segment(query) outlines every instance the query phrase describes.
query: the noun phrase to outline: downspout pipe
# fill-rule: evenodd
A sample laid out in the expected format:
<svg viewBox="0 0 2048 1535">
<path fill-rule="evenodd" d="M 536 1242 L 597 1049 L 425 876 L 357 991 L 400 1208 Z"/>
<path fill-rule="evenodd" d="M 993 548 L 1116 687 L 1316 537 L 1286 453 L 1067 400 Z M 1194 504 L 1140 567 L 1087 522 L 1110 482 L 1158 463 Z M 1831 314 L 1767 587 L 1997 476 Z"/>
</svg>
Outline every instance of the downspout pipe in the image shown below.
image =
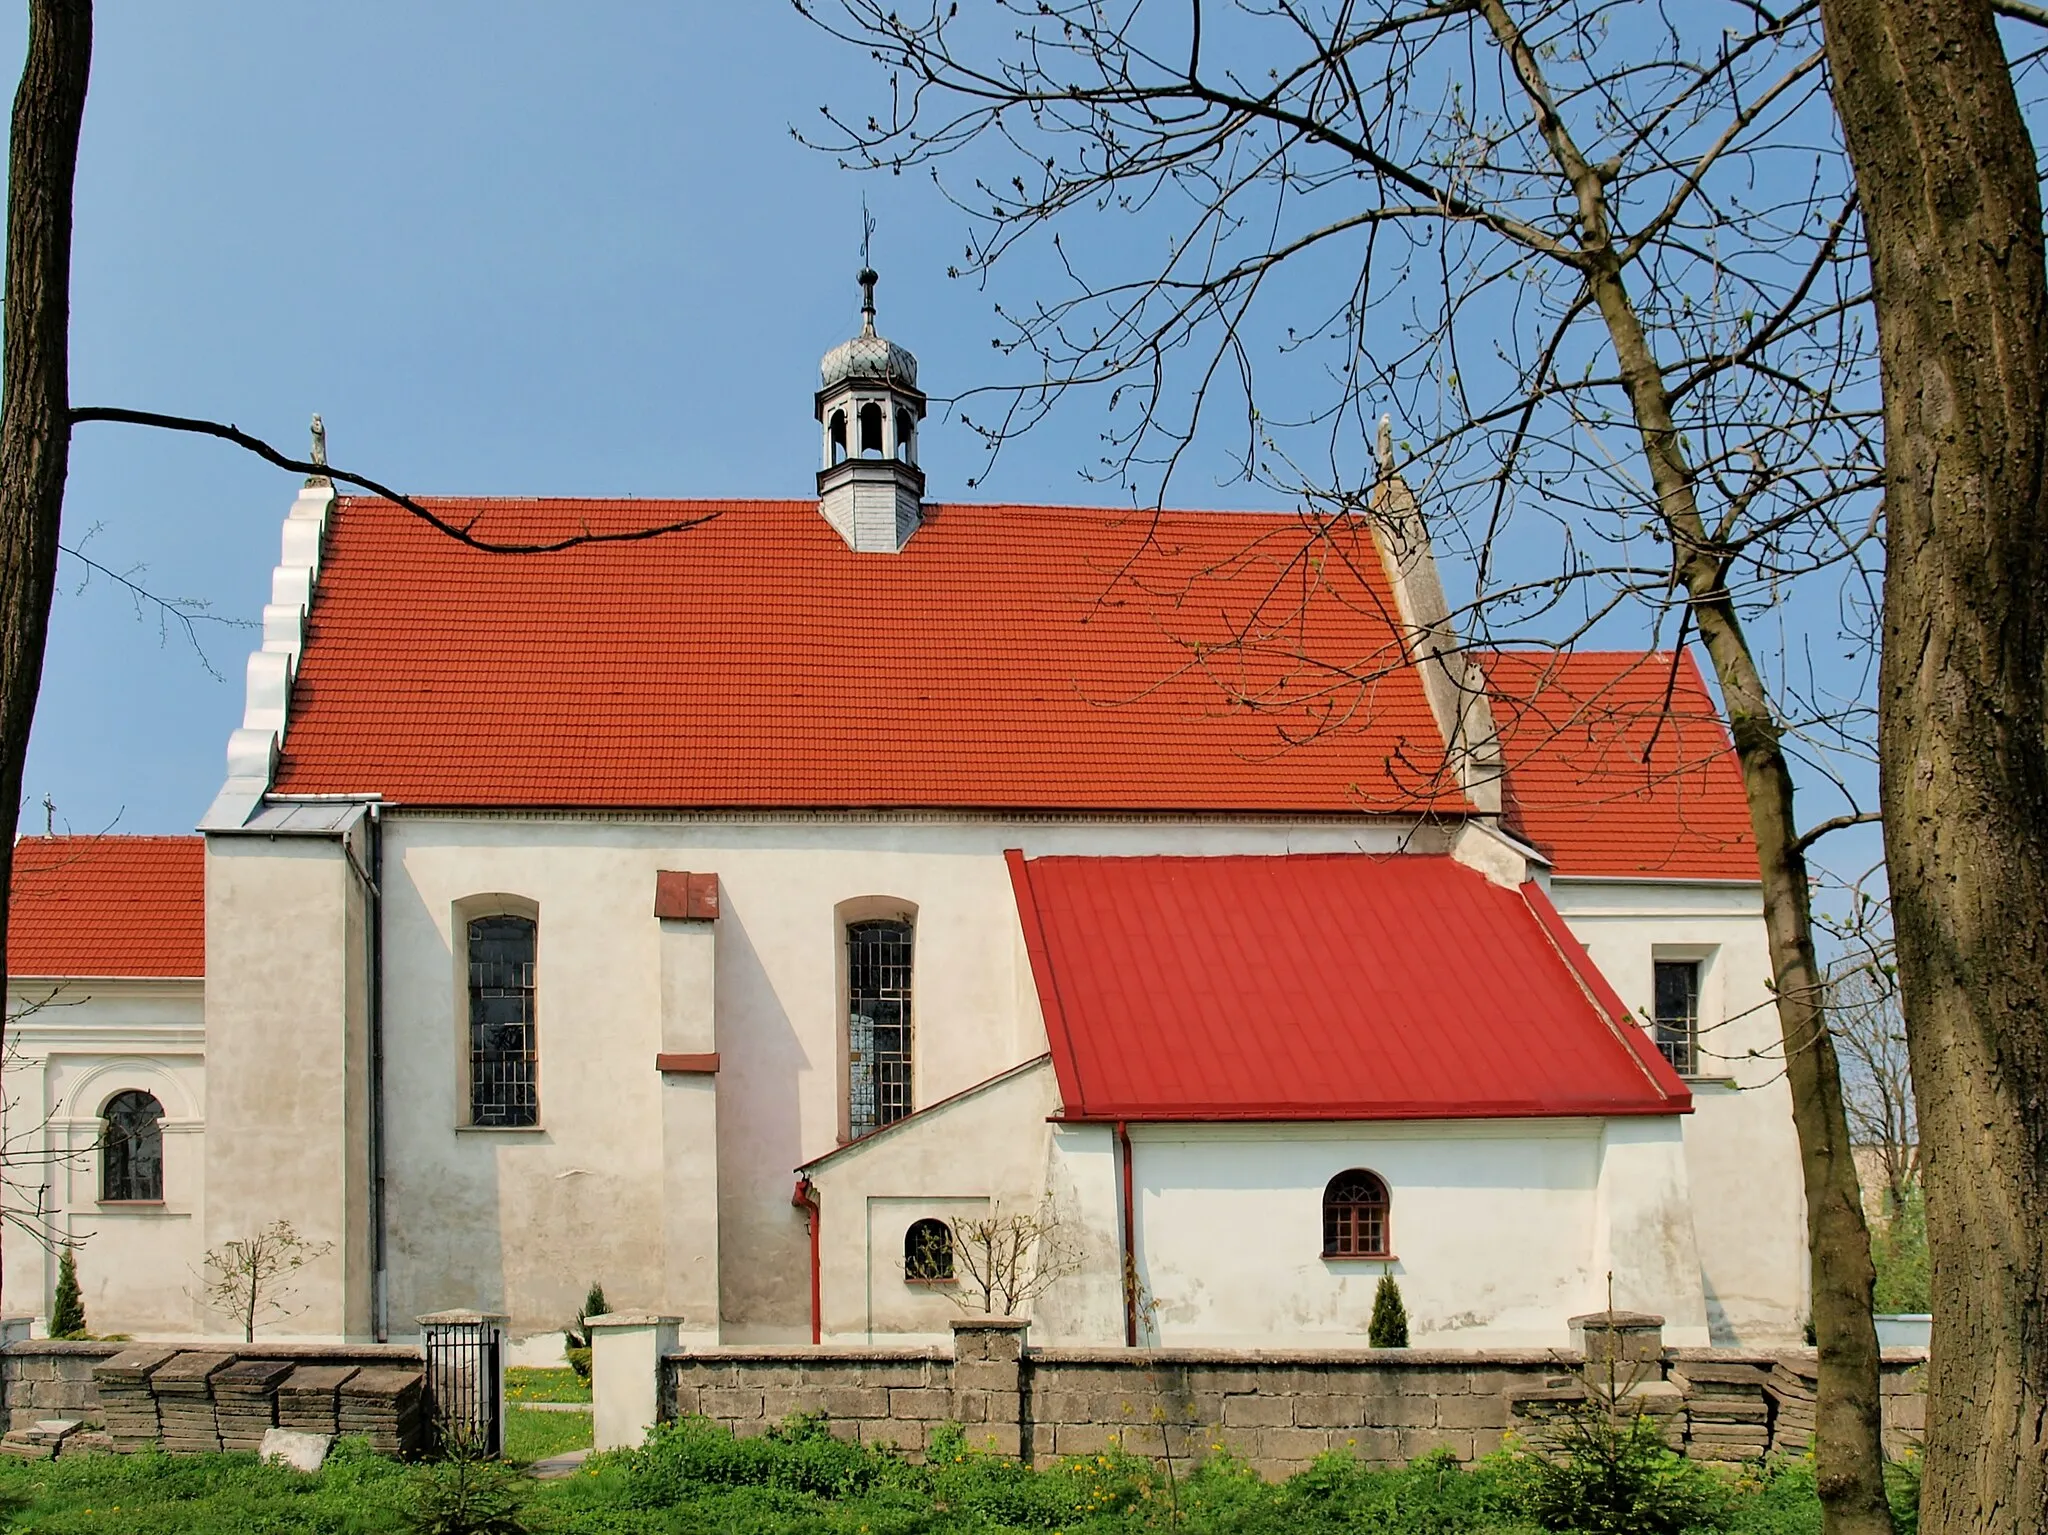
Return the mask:
<svg viewBox="0 0 2048 1535">
<path fill-rule="evenodd" d="M 371 1206 L 373 1311 L 374 1333 L 377 1343 L 389 1342 L 384 1015 L 384 942 L 382 893 L 383 861 L 382 805 L 371 802 L 368 811 L 371 916 L 368 924 L 369 976 L 367 1004 L 370 1059 L 368 1142 Z"/>
<path fill-rule="evenodd" d="M 342 853 L 364 890 L 366 939 L 365 1007 L 368 1054 L 367 1149 L 369 1194 L 369 1254 L 372 1279 L 372 1326 L 377 1343 L 389 1340 L 385 1137 L 382 878 L 383 862 L 381 803 L 364 801 L 366 861 L 358 861 L 346 831 L 339 838 Z M 337 802 L 354 796 L 333 796 Z"/>
<path fill-rule="evenodd" d="M 806 1211 L 809 1240 L 809 1285 L 811 1324 L 811 1341 L 815 1346 L 822 1343 L 820 1213 L 820 1201 L 815 1187 L 808 1178 L 799 1177 L 792 1196 L 792 1204 Z"/>
<path fill-rule="evenodd" d="M 1117 1120 L 1114 1129 L 1120 1166 L 1121 1188 L 1122 1287 L 1124 1296 L 1126 1347 L 1137 1347 L 1139 1304 L 1134 1215 L 1134 1187 L 1132 1146 L 1126 1121 Z"/>
</svg>

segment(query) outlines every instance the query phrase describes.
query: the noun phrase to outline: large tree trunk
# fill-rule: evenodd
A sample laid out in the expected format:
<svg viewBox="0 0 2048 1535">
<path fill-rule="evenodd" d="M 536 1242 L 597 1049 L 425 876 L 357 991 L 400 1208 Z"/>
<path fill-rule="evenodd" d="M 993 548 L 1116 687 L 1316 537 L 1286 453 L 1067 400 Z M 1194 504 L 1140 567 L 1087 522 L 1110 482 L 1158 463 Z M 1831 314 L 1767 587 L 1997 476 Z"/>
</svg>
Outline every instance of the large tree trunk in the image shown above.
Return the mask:
<svg viewBox="0 0 2048 1535">
<path fill-rule="evenodd" d="M 8 191 L 4 324 L 4 376 L 0 376 L 0 977 L 5 975 L 6 906 L 28 740 L 40 683 L 57 556 L 57 544 L 68 457 L 68 320 L 74 174 L 90 64 L 92 20 L 90 0 L 31 0 L 29 47 L 13 110 Z"/>
<path fill-rule="evenodd" d="M 2048 1526 L 2048 980 L 2048 425 L 2048 281 L 2034 156 L 1987 0 L 1822 0 L 1837 105 L 1858 182 L 1874 275 L 1886 430 L 1887 561 L 1879 727 L 1881 803 L 1920 1133 L 1933 1273 L 1933 1342 L 1921 1530 L 1929 1534 L 2039 1531 Z"/>
</svg>

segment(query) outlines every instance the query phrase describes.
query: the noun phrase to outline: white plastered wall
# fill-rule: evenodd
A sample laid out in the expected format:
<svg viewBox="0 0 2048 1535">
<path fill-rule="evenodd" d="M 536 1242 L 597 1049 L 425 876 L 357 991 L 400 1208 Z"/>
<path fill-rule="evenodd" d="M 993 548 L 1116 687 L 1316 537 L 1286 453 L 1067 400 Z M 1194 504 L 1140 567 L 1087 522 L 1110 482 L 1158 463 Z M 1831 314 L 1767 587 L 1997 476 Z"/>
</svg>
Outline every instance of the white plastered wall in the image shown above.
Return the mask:
<svg viewBox="0 0 2048 1535">
<path fill-rule="evenodd" d="M 205 1247 L 210 1249 L 287 1219 L 303 1239 L 328 1249 L 292 1277 L 291 1315 L 270 1321 L 264 1331 L 327 1340 L 368 1338 L 372 1329 L 368 1154 L 369 1080 L 366 901 L 360 881 L 338 838 L 210 835 L 207 840 L 206 918 L 209 1133 L 206 1138 Z M 230 1331 L 226 1318 L 213 1318 L 212 1331 Z"/>
<path fill-rule="evenodd" d="M 13 1151 L 8 1202 L 31 1208 L 40 1200 L 52 1211 L 50 1226 L 73 1242 L 89 1328 L 141 1337 L 183 1337 L 209 1331 L 214 1324 L 200 1300 L 203 1244 L 206 1095 L 202 982 L 197 979 L 16 980 L 7 997 L 10 1055 L 7 1072 L 6 1133 Z M 127 1089 L 151 1093 L 162 1106 L 164 1197 L 161 1205 L 110 1205 L 100 1202 L 99 1115 L 109 1099 Z M 37 1333 L 46 1331 L 57 1271 L 57 1255 L 15 1226 L 5 1242 L 4 1305 L 9 1312 L 35 1314 Z"/>
<path fill-rule="evenodd" d="M 558 1331 L 595 1279 L 615 1307 L 686 1311 L 677 1276 L 716 1268 L 720 1333 L 727 1342 L 807 1342 L 809 1241 L 791 1195 L 796 1167 L 835 1149 L 842 1134 L 842 912 L 866 900 L 893 901 L 916 913 L 914 1102 L 924 1106 L 993 1078 L 1047 1047 L 1002 850 L 1096 855 L 1393 851 L 1402 829 L 1393 825 L 875 815 L 701 816 L 442 814 L 391 809 L 384 820 L 386 1104 L 392 1326 L 401 1335 L 417 1313 L 459 1305 L 509 1311 L 516 1336 Z M 1423 1335 L 1447 1342 L 1562 1341 L 1558 1318 L 1601 1305 L 1596 1235 L 1602 1162 L 1600 1133 L 1480 1127 L 1373 1131 L 1398 1147 L 1409 1188 L 1436 1189 L 1480 1231 L 1508 1230 L 1550 1201 L 1573 1234 L 1535 1269 L 1490 1236 L 1464 1251 L 1455 1221 L 1434 1242 L 1409 1301 Z M 1781 1088 L 1740 1096 L 1702 1085 L 1702 1113 L 1683 1122 L 1684 1162 L 1716 1338 L 1748 1340 L 1803 1309 L 1796 1175 Z M 1202 1200 L 1188 1170 L 1148 1194 L 1139 1224 L 1157 1236 L 1163 1337 L 1325 1337 L 1366 1314 L 1370 1282 L 1337 1282 L 1311 1253 L 1299 1284 L 1242 1286 L 1256 1326 L 1219 1320 L 1220 1277 L 1171 1291 L 1167 1277 L 1250 1262 L 1262 1244 L 1235 1241 L 1208 1257 L 1196 1234 L 1204 1222 L 1229 1233 L 1249 1189 L 1308 1188 L 1310 1126 L 1215 1161 Z M 541 1127 L 532 1131 L 467 1129 L 458 904 L 497 893 L 530 902 L 539 915 Z M 347 932 L 338 850 L 309 885 L 311 850 L 245 837 L 209 921 L 253 930 L 222 944 L 270 954 L 231 971 L 261 995 L 219 1000 L 236 1050 L 267 1051 L 285 999 L 301 1012 L 333 985 L 349 1018 L 343 964 L 272 969 L 323 932 Z M 1751 959 L 1763 942 L 1753 894 L 1663 886 L 1624 895 L 1555 881 L 1557 903 L 1632 1006 L 1645 1004 L 1656 945 L 1711 949 L 1705 1007 L 1761 987 Z M 1114 1159 L 1101 1126 L 1042 1128 L 1030 1144 L 1034 1190 L 1069 1202 L 1100 1257 L 1040 1306 L 1036 1335 L 1073 1342 L 1122 1340 Z M 711 938 L 716 996 L 709 1047 L 721 1057 L 716 1078 L 664 1078 L 654 1067 L 663 1036 L 662 925 L 652 914 L 656 870 L 716 873 L 723 907 Z M 333 1206 L 325 1225 L 353 1231 L 354 1189 L 331 1156 L 299 1185 L 307 1200 Z M 1624 1239 L 1614 1260 L 1678 1291 L 1663 1312 L 1684 1327 L 1683 1262 L 1668 1243 L 1641 1265 Z M 1608 1157 L 1653 1193 L 1674 1175 L 1667 1149 Z M 354 1147 L 352 1119 L 312 1117 L 322 1146 Z M 257 1119 L 290 1112 L 296 1087 L 243 1100 Z M 664 1114 L 663 1096 L 713 1094 L 712 1113 Z M 969 1157 L 948 1181 L 997 1188 L 1003 1180 Z M 1538 1169 L 1521 1185 L 1488 1168 L 1500 1157 Z M 1193 1156 L 1139 1146 L 1139 1176 L 1160 1156 Z M 251 1082 L 275 1080 L 279 1065 L 259 1063 Z M 715 1117 L 715 1156 L 696 1142 Z M 254 860 L 275 859 L 277 873 L 256 878 Z"/>
<path fill-rule="evenodd" d="M 1680 1130 L 1670 1115 L 1631 1121 L 1620 1137 L 1640 1153 L 1635 1159 L 1608 1156 L 1603 1121 L 1570 1119 L 1318 1125 L 1131 1126 L 1137 1261 L 1148 1313 L 1144 1341 L 1166 1346 L 1273 1347 L 1358 1346 L 1365 1333 L 1380 1275 L 1391 1271 L 1401 1285 L 1414 1347 L 1565 1347 L 1567 1317 L 1606 1306 L 1606 1265 L 1616 1268 L 1617 1295 L 1636 1294 L 1678 1325 L 1682 1341 L 1704 1342 L 1703 1310 L 1690 1243 L 1683 1176 L 1656 1178 L 1677 1165 Z M 1352 1167 L 1375 1171 L 1389 1186 L 1393 1261 L 1322 1258 L 1321 1201 L 1329 1180 Z M 1628 1241 L 1610 1245 L 1608 1211 L 1626 1210 Z M 1649 1149 L 1661 1141 L 1670 1151 L 1660 1160 Z"/>
<path fill-rule="evenodd" d="M 1040 1061 L 966 1097 L 934 1107 L 833 1156 L 810 1173 L 819 1203 L 823 1341 L 853 1343 L 885 1338 L 947 1339 L 964 1285 L 939 1286 L 910 1283 L 904 1269 L 904 1235 L 915 1220 L 1018 1216 L 1042 1222 L 1048 1203 L 1044 1179 L 1049 1118 L 1058 1108 L 1057 1083 L 1049 1061 Z"/>
<path fill-rule="evenodd" d="M 1658 957 L 1702 961 L 1700 1008 L 1701 1075 L 1692 1084 L 1696 1111 L 1684 1120 L 1685 1151 L 1709 1323 L 1715 1344 L 1762 1346 L 1799 1342 L 1808 1301 L 1802 1184 L 1788 1091 L 1783 1080 L 1779 1025 L 1768 982 L 1770 973 L 1759 886 L 1750 883 L 1592 881 L 1557 876 L 1550 885 L 1552 900 L 1632 1013 L 1646 1019 L 1653 1008 L 1653 964 Z"/>
<path fill-rule="evenodd" d="M 809 1341 L 808 1235 L 791 1198 L 796 1168 L 840 1145 L 843 1007 L 838 913 L 873 897 L 915 910 L 914 1103 L 932 1104 L 1043 1053 L 1046 1045 L 1003 852 L 1120 854 L 1396 850 L 1401 828 L 1357 823 L 1006 820 L 945 816 L 640 817 L 434 814 L 393 809 L 384 818 L 386 1100 L 392 1327 L 424 1311 L 462 1304 L 508 1311 L 516 1336 L 560 1329 L 595 1279 L 616 1308 L 662 1308 L 664 1185 L 704 1184 L 709 1168 L 663 1168 L 660 931 L 651 903 L 658 869 L 716 873 L 722 898 L 716 933 L 717 1248 L 723 1337 L 736 1343 Z M 493 892 L 516 896 L 538 909 L 541 1128 L 531 1131 L 465 1129 L 460 1056 L 466 1007 L 457 960 L 456 903 Z"/>
</svg>

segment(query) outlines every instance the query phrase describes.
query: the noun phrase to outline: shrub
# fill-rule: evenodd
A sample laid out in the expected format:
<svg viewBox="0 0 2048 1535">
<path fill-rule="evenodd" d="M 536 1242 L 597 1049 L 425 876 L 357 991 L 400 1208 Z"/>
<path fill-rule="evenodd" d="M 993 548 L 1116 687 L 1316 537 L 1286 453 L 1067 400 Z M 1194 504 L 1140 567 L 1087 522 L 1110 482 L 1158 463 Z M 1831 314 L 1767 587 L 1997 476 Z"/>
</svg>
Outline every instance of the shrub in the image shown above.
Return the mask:
<svg viewBox="0 0 2048 1535">
<path fill-rule="evenodd" d="M 1603 1403 L 1596 1400 L 1564 1420 L 1552 1453 L 1524 1452 L 1511 1457 L 1506 1468 L 1511 1498 L 1545 1530 L 1579 1532 L 1585 1535 L 1681 1535 L 1685 1531 L 1725 1529 L 1732 1513 L 1728 1492 L 1712 1473 L 1668 1449 L 1658 1425 L 1647 1417 L 1625 1415 L 1625 1403 Z"/>
<path fill-rule="evenodd" d="M 913 1470 L 892 1452 L 838 1439 L 829 1433 L 823 1415 L 793 1415 L 763 1437 L 740 1439 L 722 1425 L 697 1416 L 655 1426 L 642 1448 L 624 1453 L 629 1504 L 642 1508 L 672 1507 L 690 1501 L 702 1488 L 765 1487 L 829 1498 L 855 1497 L 878 1486 L 910 1479 Z"/>
<path fill-rule="evenodd" d="M 87 1323 L 77 1272 L 75 1250 L 66 1246 L 60 1255 L 57 1281 L 49 1324 L 49 1335 L 56 1339 L 75 1339 L 87 1336 Z"/>
<path fill-rule="evenodd" d="M 1375 1348 L 1405 1348 L 1409 1346 L 1408 1318 L 1398 1285 L 1391 1273 L 1383 1273 L 1377 1286 L 1368 1334 L 1369 1345 Z"/>
<path fill-rule="evenodd" d="M 592 1316 L 607 1315 L 610 1309 L 600 1282 L 593 1281 L 571 1328 L 565 1329 L 565 1352 L 569 1365 L 580 1379 L 587 1382 L 591 1376 L 592 1347 L 587 1323 Z"/>
<path fill-rule="evenodd" d="M 1333 1450 L 1275 1490 L 1273 1528 L 1277 1531 L 1399 1531 L 1406 1535 L 1462 1535 L 1501 1531 L 1512 1523 L 1517 1505 L 1496 1466 L 1465 1470 L 1449 1449 L 1439 1449 L 1402 1468 L 1376 1469 L 1365 1466 L 1349 1453 Z"/>
<path fill-rule="evenodd" d="M 524 1535 L 525 1527 L 520 1518 L 519 1475 L 507 1465 L 459 1453 L 442 1462 L 418 1468 L 412 1475 L 409 1497 L 400 1507 L 407 1528 L 415 1535 Z"/>
</svg>

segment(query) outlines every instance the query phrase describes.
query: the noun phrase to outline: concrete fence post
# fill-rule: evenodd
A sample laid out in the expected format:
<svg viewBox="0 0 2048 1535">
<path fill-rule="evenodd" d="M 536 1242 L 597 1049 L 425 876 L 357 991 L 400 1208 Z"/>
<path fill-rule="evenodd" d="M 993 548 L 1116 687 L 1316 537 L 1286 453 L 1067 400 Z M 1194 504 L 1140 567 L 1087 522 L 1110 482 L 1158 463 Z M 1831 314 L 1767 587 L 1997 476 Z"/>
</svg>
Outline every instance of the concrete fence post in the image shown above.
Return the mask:
<svg viewBox="0 0 2048 1535">
<path fill-rule="evenodd" d="M 648 1312 L 617 1312 L 585 1319 L 591 1340 L 594 1446 L 599 1450 L 640 1447 L 649 1428 L 665 1415 L 660 1398 L 663 1357 L 675 1350 L 679 1331 L 679 1319 Z"/>
<path fill-rule="evenodd" d="M 1587 1365 L 1603 1365 L 1610 1361 L 1654 1366 L 1657 1377 L 1661 1378 L 1665 1352 L 1662 1332 L 1665 1318 L 1652 1314 L 1610 1310 L 1573 1317 L 1569 1322 L 1573 1346 L 1582 1353 Z"/>
<path fill-rule="evenodd" d="M 1005 1455 L 1024 1457 L 1028 1449 L 1024 1434 L 1025 1398 L 1024 1361 L 1029 1322 L 1019 1318 L 979 1315 L 954 1319 L 953 1416 L 961 1424 L 971 1445 Z"/>
</svg>

